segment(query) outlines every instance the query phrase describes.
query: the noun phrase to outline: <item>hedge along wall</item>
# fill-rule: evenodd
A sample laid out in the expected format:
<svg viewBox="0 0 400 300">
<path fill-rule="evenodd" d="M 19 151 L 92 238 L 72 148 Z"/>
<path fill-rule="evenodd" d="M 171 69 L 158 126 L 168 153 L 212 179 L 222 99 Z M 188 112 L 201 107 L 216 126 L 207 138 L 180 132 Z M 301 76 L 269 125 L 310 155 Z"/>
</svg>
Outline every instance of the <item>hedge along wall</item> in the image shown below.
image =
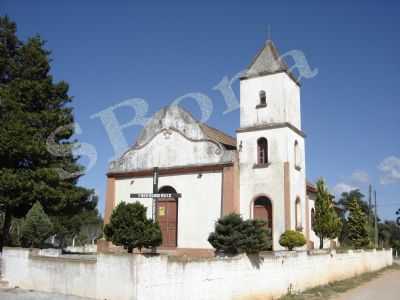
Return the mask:
<svg viewBox="0 0 400 300">
<path fill-rule="evenodd" d="M 378 270 L 392 264 L 392 250 L 356 252 L 309 255 L 305 252 L 283 256 L 250 257 L 243 255 L 232 258 L 223 258 L 201 259 L 188 261 L 177 257 L 132 255 L 98 254 L 96 259 L 72 259 L 64 257 L 45 257 L 31 254 L 29 250 L 16 248 L 5 248 L 2 255 L 3 279 L 9 281 L 10 285 L 27 289 L 68 294 L 98 299 L 118 300 L 193 299 L 213 299 L 217 300 L 245 299 L 253 296 L 276 297 L 286 294 L 289 288 L 297 291 L 334 281 L 351 277 L 365 272 Z"/>
</svg>

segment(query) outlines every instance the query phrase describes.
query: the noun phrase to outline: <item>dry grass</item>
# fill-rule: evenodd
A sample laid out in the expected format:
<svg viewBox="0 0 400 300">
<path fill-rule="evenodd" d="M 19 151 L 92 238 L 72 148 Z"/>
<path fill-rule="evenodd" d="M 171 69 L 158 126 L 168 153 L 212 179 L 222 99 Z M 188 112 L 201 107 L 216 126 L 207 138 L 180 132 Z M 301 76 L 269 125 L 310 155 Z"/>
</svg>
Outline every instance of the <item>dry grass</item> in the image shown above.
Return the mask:
<svg viewBox="0 0 400 300">
<path fill-rule="evenodd" d="M 334 282 L 327 285 L 316 287 L 305 291 L 301 293 L 290 293 L 285 296 L 280 298 L 280 300 L 325 300 L 354 288 L 358 286 L 375 278 L 384 272 L 390 270 L 400 270 L 400 266 L 397 264 L 393 264 L 392 266 L 388 267 L 376 272 L 365 273 L 365 274 L 341 281 Z"/>
</svg>

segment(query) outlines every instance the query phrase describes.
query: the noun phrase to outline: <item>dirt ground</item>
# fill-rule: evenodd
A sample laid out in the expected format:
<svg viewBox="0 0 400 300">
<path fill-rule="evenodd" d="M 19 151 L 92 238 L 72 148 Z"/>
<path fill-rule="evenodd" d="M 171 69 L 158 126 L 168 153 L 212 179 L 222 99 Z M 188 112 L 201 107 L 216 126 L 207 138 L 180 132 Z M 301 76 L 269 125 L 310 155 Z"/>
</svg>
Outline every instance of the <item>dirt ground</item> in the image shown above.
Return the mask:
<svg viewBox="0 0 400 300">
<path fill-rule="evenodd" d="M 400 270 L 391 270 L 384 273 L 378 277 L 370 281 L 363 284 L 356 288 L 344 293 L 333 299 L 334 300 L 400 300 Z"/>
</svg>

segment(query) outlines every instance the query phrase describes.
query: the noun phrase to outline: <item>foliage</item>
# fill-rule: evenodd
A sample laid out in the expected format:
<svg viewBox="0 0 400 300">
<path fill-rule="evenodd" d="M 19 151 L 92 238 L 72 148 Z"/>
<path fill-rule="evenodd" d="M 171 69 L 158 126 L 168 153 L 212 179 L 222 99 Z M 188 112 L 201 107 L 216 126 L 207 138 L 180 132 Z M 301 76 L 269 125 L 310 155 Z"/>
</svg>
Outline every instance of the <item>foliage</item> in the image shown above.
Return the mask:
<svg viewBox="0 0 400 300">
<path fill-rule="evenodd" d="M 267 231 L 265 222 L 261 220 L 248 220 L 244 221 L 240 215 L 235 213 L 231 213 L 219 219 L 215 225 L 215 231 L 209 234 L 208 242 L 219 252 L 232 255 L 245 252 L 248 253 L 258 253 L 261 251 L 267 250 L 271 248 L 271 242 L 270 233 Z"/>
<path fill-rule="evenodd" d="M 239 214 L 232 213 L 220 218 L 215 225 L 215 231 L 210 234 L 208 240 L 211 245 L 218 251 L 228 254 L 237 254 L 242 252 L 243 246 L 243 241 L 244 237 L 242 232 L 243 222 L 244 222 L 242 218 Z"/>
<path fill-rule="evenodd" d="M 352 245 L 348 237 L 348 231 L 347 220 L 349 213 L 350 202 L 354 199 L 357 201 L 360 207 L 364 214 L 368 217 L 367 228 L 368 233 L 370 241 L 374 240 L 375 233 L 374 224 L 375 214 L 373 210 L 373 206 L 371 203 L 371 209 L 368 203 L 364 200 L 365 196 L 357 189 L 351 191 L 342 193 L 340 200 L 337 202 L 340 207 L 340 215 L 343 225 L 341 232 L 339 236 L 339 240 L 342 245 Z"/>
<path fill-rule="evenodd" d="M 316 234 L 320 239 L 320 249 L 324 248 L 323 247 L 323 240 L 327 238 L 331 239 L 335 239 L 339 235 L 342 225 L 341 221 L 337 214 L 333 205 L 333 202 L 324 181 L 321 179 L 316 183 L 317 189 L 317 196 L 315 202 L 315 217 L 313 229 Z"/>
<path fill-rule="evenodd" d="M 110 220 L 110 223 L 104 227 L 104 232 L 107 240 L 111 241 L 116 245 L 122 246 L 126 249 L 128 249 L 128 253 L 132 253 L 134 248 L 138 248 L 141 252 L 141 248 L 153 248 L 161 245 L 162 237 L 160 229 L 158 224 L 146 218 L 146 208 L 138 202 L 129 204 L 122 202 L 113 210 Z"/>
<path fill-rule="evenodd" d="M 53 226 L 49 218 L 44 211 L 42 205 L 37 201 L 29 211 L 22 225 L 21 232 L 21 238 L 23 246 L 39 248 L 42 247 L 46 239 L 52 234 Z"/>
<path fill-rule="evenodd" d="M 79 213 L 84 209 L 94 209 L 95 204 L 89 196 L 93 192 L 77 185 L 79 175 L 67 178 L 61 177 L 60 174 L 78 174 L 83 169 L 76 161 L 80 158 L 74 156 L 72 152 L 74 145 L 70 138 L 74 135 L 72 108 L 68 106 L 71 101 L 68 91 L 69 87 L 66 82 L 55 82 L 50 72 L 50 52 L 44 48 L 45 42 L 38 36 L 30 38 L 25 42 L 19 40 L 16 34 L 16 24 L 7 17 L 0 17 L 0 162 L 0 209 L 4 214 L 3 228 L 0 243 L 0 250 L 3 244 L 8 244 L 11 224 L 13 217 L 24 217 L 36 201 L 40 201 L 46 213 L 50 216 L 73 216 Z M 54 134 L 53 153 L 48 150 L 47 139 Z"/>
<path fill-rule="evenodd" d="M 96 240 L 102 236 L 103 230 L 103 220 L 99 213 L 97 209 L 93 210 L 85 211 L 81 213 L 81 218 L 82 220 L 79 235 L 79 242 L 81 245 L 90 244 L 94 244 Z"/>
<path fill-rule="evenodd" d="M 281 236 L 279 242 L 281 246 L 288 248 L 288 250 L 292 251 L 295 247 L 301 247 L 305 245 L 306 241 L 304 236 L 301 232 L 292 230 L 286 230 Z"/>
<path fill-rule="evenodd" d="M 251 219 L 244 221 L 242 230 L 244 237 L 244 244 L 243 248 L 244 252 L 249 253 L 257 253 L 268 250 L 272 249 L 272 241 L 271 236 L 272 234 L 270 230 L 265 228 L 267 225 L 265 221 L 256 219 L 254 220 Z"/>
<path fill-rule="evenodd" d="M 354 248 L 358 249 L 362 248 L 367 247 L 370 243 L 369 235 L 367 225 L 367 218 L 365 214 L 362 210 L 356 198 L 352 198 L 354 199 L 349 203 L 349 216 L 347 221 L 348 237 L 351 244 Z"/>
</svg>

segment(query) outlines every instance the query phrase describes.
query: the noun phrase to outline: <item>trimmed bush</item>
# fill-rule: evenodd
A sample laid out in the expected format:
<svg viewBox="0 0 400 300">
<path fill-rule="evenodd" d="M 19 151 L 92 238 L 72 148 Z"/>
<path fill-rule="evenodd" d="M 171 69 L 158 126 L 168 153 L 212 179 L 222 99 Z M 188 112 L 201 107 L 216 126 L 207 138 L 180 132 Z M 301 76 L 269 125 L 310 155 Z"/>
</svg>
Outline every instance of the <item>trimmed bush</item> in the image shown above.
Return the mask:
<svg viewBox="0 0 400 300">
<path fill-rule="evenodd" d="M 271 245 L 271 240 L 266 229 L 266 223 L 260 220 L 246 220 L 245 222 L 239 214 L 232 213 L 221 218 L 215 223 L 215 231 L 210 234 L 208 240 L 211 245 L 215 248 L 217 252 L 231 255 L 235 255 L 243 252 L 250 253 L 258 253 L 261 251 L 269 249 Z"/>
<path fill-rule="evenodd" d="M 281 236 L 279 242 L 281 246 L 288 248 L 291 252 L 294 248 L 304 246 L 306 242 L 304 235 L 300 232 L 292 230 L 286 230 Z"/>
<path fill-rule="evenodd" d="M 107 240 L 118 246 L 122 246 L 129 251 L 127 253 L 132 253 L 134 248 L 138 248 L 140 252 L 142 248 L 154 248 L 162 244 L 162 234 L 158 223 L 147 219 L 146 214 L 146 208 L 138 202 L 132 204 L 128 204 L 122 201 L 113 211 L 110 219 L 110 223 L 104 226 L 104 232 Z"/>
</svg>

